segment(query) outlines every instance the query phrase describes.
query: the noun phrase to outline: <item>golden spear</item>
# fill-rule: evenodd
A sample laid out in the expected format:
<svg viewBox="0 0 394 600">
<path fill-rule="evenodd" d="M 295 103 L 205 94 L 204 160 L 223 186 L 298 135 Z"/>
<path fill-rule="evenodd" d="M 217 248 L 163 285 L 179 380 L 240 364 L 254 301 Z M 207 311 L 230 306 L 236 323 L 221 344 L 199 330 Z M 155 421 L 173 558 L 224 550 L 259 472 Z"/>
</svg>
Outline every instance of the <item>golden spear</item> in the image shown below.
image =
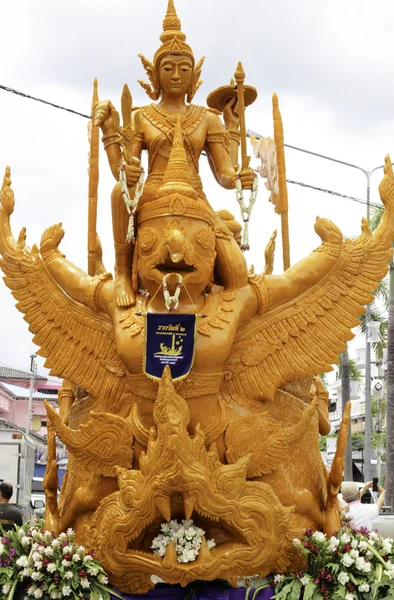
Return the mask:
<svg viewBox="0 0 394 600">
<path fill-rule="evenodd" d="M 88 217 L 88 274 L 92 276 L 96 275 L 97 246 L 96 239 L 97 217 L 98 184 L 99 178 L 99 126 L 94 126 L 94 109 L 99 100 L 98 93 L 98 82 L 95 77 L 92 100 L 90 131 L 90 142 L 89 165 L 89 178 Z"/>
<path fill-rule="evenodd" d="M 278 98 L 275 92 L 272 97 L 273 109 L 274 135 L 277 159 L 279 197 L 275 209 L 281 216 L 282 243 L 283 259 L 283 265 L 285 271 L 290 267 L 290 245 L 289 236 L 288 213 L 288 198 L 286 178 L 286 169 L 284 149 L 284 138 L 283 125 L 278 103 Z"/>
<path fill-rule="evenodd" d="M 246 135 L 245 112 L 244 83 L 245 77 L 245 73 L 241 62 L 239 62 L 235 71 L 234 76 L 237 86 L 238 110 L 239 121 L 240 125 L 241 157 L 241 163 L 242 169 L 246 169 L 249 167 L 250 157 L 247 156 L 247 142 Z"/>
</svg>

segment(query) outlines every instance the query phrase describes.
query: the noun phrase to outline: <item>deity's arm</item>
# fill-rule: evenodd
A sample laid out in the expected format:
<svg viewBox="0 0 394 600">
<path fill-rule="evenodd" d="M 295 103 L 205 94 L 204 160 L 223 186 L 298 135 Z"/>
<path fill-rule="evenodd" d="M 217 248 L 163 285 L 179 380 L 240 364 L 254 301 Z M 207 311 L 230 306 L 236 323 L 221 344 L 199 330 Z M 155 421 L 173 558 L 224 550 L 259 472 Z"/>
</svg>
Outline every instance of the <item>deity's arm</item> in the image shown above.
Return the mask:
<svg viewBox="0 0 394 600">
<path fill-rule="evenodd" d="M 235 159 L 234 147 L 231 154 L 230 148 L 231 134 L 225 130 L 218 116 L 207 111 L 207 123 L 208 127 L 205 147 L 209 163 L 213 173 L 216 179 L 221 186 L 227 189 L 234 189 L 235 183 L 236 175 L 232 158 L 232 154 Z"/>
<path fill-rule="evenodd" d="M 112 291 L 111 274 L 106 274 L 92 277 L 69 261 L 60 251 L 57 247 L 65 233 L 59 224 L 46 229 L 41 239 L 41 254 L 46 267 L 53 278 L 63 291 L 73 299 L 96 310 L 100 310 L 109 314 L 111 305 Z"/>
<path fill-rule="evenodd" d="M 119 115 L 111 102 L 105 101 L 98 105 L 95 112 L 95 124 L 100 124 L 103 133 L 102 140 L 107 156 L 112 173 L 115 179 L 119 181 L 119 171 L 122 164 L 122 151 L 127 164 L 131 163 L 132 157 L 140 159 L 143 145 L 143 139 L 140 126 L 140 115 L 139 110 L 133 111 L 131 115 L 131 125 L 121 129 L 119 122 Z"/>
<path fill-rule="evenodd" d="M 268 290 L 268 296 L 270 300 L 269 309 L 300 296 L 309 289 L 323 279 L 325 275 L 329 273 L 336 263 L 339 254 L 326 252 L 323 250 L 314 252 L 291 267 L 281 275 L 270 275 L 266 277 L 266 281 Z"/>
</svg>

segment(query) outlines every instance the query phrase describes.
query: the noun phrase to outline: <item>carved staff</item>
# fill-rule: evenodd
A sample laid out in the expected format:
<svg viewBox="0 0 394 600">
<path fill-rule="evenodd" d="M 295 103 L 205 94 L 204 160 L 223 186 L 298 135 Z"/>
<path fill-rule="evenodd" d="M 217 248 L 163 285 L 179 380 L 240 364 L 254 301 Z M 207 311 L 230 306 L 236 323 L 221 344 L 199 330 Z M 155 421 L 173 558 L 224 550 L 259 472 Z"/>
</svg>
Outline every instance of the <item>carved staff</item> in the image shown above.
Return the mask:
<svg viewBox="0 0 394 600">
<path fill-rule="evenodd" d="M 235 71 L 234 76 L 237 86 L 238 110 L 239 121 L 240 125 L 241 145 L 241 163 L 242 169 L 246 169 L 249 167 L 250 157 L 247 156 L 247 140 L 246 135 L 245 112 L 244 83 L 245 77 L 245 73 L 241 62 L 239 62 Z"/>
<path fill-rule="evenodd" d="M 279 197 L 275 210 L 281 215 L 282 244 L 283 256 L 283 265 L 285 271 L 290 267 L 290 245 L 289 236 L 288 213 L 288 198 L 286 178 L 286 169 L 284 149 L 284 140 L 283 125 L 281 115 L 278 104 L 278 96 L 274 93 L 272 97 L 273 109 L 274 135 L 277 159 Z"/>
<path fill-rule="evenodd" d="M 95 77 L 93 90 L 90 129 L 90 142 L 89 165 L 89 183 L 88 214 L 88 274 L 94 276 L 96 272 L 97 249 L 96 242 L 97 214 L 98 187 L 99 175 L 99 126 L 94 126 L 94 109 L 99 100 L 98 95 L 98 83 Z"/>
</svg>

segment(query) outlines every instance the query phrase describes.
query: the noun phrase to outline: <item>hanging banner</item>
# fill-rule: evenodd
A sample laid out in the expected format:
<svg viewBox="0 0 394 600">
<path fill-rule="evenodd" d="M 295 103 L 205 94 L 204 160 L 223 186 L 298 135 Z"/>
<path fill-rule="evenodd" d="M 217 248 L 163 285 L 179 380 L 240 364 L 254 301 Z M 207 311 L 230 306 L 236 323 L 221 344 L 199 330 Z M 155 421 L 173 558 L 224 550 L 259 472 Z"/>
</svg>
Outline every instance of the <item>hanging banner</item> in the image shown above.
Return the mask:
<svg viewBox="0 0 394 600">
<path fill-rule="evenodd" d="M 160 379 L 166 365 L 170 366 L 173 380 L 182 379 L 190 372 L 194 361 L 196 326 L 196 314 L 163 314 L 147 313 L 145 317 L 145 345 L 144 368 L 145 374 L 154 379 Z"/>
</svg>

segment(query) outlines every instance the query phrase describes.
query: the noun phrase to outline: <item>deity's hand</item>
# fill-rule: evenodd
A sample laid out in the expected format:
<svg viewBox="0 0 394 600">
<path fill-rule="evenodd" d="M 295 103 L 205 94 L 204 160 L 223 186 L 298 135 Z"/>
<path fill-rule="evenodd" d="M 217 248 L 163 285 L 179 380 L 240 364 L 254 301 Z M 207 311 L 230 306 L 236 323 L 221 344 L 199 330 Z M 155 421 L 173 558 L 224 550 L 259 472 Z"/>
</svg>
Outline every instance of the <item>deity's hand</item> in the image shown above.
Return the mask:
<svg viewBox="0 0 394 600">
<path fill-rule="evenodd" d="M 247 190 L 251 190 L 253 186 L 254 176 L 255 178 L 255 173 L 253 169 L 249 168 L 245 169 L 243 169 L 239 174 L 239 176 L 241 180 L 242 189 Z"/>
<path fill-rule="evenodd" d="M 130 187 L 134 186 L 138 181 L 140 177 L 142 171 L 142 167 L 141 162 L 138 158 L 132 156 L 132 160 L 130 164 L 126 164 L 125 168 L 127 181 L 127 185 Z"/>
<path fill-rule="evenodd" d="M 119 131 L 120 125 L 120 121 L 119 114 L 116 110 L 111 101 L 106 100 L 100 102 L 95 106 L 94 115 L 94 126 L 100 126 L 104 134 Z"/>
<path fill-rule="evenodd" d="M 223 112 L 223 117 L 225 125 L 226 130 L 231 131 L 238 131 L 239 127 L 238 102 L 237 98 L 235 97 L 226 102 Z"/>
<path fill-rule="evenodd" d="M 50 226 L 45 230 L 41 238 L 40 247 L 41 254 L 43 255 L 48 252 L 56 249 L 64 236 L 64 231 L 61 223 Z"/>
</svg>

